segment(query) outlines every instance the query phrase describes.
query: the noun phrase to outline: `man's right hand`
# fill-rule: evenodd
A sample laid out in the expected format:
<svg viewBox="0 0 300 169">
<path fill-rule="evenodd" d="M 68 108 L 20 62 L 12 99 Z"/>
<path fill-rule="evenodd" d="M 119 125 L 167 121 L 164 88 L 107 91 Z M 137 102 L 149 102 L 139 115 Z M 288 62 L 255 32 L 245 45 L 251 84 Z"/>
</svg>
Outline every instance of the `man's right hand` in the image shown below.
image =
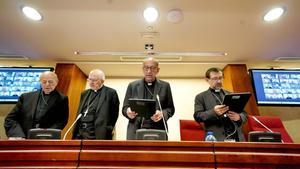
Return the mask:
<svg viewBox="0 0 300 169">
<path fill-rule="evenodd" d="M 127 109 L 127 115 L 130 119 L 134 119 L 137 115 L 137 113 L 133 111 L 132 112 L 129 106 Z"/>
<path fill-rule="evenodd" d="M 225 113 L 229 110 L 229 107 L 225 105 L 216 105 L 214 108 L 215 113 L 219 116 L 220 116 Z"/>
</svg>

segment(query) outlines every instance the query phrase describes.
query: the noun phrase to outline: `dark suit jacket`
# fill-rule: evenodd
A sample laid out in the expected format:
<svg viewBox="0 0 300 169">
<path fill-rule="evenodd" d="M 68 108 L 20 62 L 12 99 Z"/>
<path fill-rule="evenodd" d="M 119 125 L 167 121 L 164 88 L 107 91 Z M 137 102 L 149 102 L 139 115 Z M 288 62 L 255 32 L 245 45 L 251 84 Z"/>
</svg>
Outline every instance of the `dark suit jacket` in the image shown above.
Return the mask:
<svg viewBox="0 0 300 169">
<path fill-rule="evenodd" d="M 127 109 L 129 106 L 129 98 L 134 98 L 143 99 L 144 97 L 144 90 L 146 90 L 144 84 L 144 79 L 142 79 L 130 83 L 127 88 L 126 94 L 124 100 L 122 111 L 123 115 L 127 118 L 129 119 L 129 121 L 127 131 L 127 139 L 130 140 L 134 140 L 136 136 L 136 130 L 140 128 L 142 119 L 141 117 L 137 117 L 134 119 L 130 119 L 127 115 Z M 164 81 L 160 80 L 157 79 L 154 88 L 154 94 L 153 99 L 157 100 L 156 99 L 156 95 L 159 95 L 161 105 L 163 110 L 163 114 L 166 121 L 171 117 L 173 116 L 175 111 L 170 85 L 169 83 Z M 159 106 L 158 103 L 156 104 L 157 110 L 159 110 Z"/>
<path fill-rule="evenodd" d="M 27 138 L 28 131 L 33 128 L 33 121 L 41 90 L 32 92 L 22 94 L 14 108 L 11 110 L 5 119 L 5 123 L 4 125 L 6 132 L 7 137 L 23 137 Z M 41 119 L 39 123 L 41 128 L 46 128 L 63 129 L 67 123 L 69 114 L 68 97 L 59 92 L 55 90 L 50 94 L 52 95 L 48 102 L 47 110 L 45 114 Z"/>
<path fill-rule="evenodd" d="M 96 109 L 96 113 L 95 116 L 96 118 L 94 122 L 96 139 L 109 140 L 113 139 L 112 138 L 112 132 L 115 126 L 119 113 L 119 99 L 117 93 L 114 89 L 104 86 L 103 86 L 101 90 L 101 95 L 99 99 L 99 102 Z M 78 114 L 82 113 L 84 104 L 87 100 L 89 95 L 91 91 L 93 90 L 89 89 L 82 92 L 81 95 L 77 116 L 78 116 Z M 79 131 L 79 126 L 77 122 L 73 131 L 73 140 Z"/>
<path fill-rule="evenodd" d="M 221 120 L 214 111 L 214 106 L 218 104 L 215 99 L 210 89 L 207 90 L 197 95 L 195 99 L 194 112 L 194 119 L 198 122 L 204 122 L 205 127 L 206 131 L 213 131 L 214 135 L 217 139 L 219 141 L 224 141 L 225 137 L 224 125 L 223 124 Z M 239 140 L 240 141 L 245 141 L 241 126 L 247 121 L 247 116 L 246 112 L 242 112 L 240 115 L 241 119 L 240 121 L 234 122 L 236 124 L 237 128 L 237 132 Z M 228 91 L 222 90 L 226 93 L 224 94 L 231 93 Z"/>
</svg>

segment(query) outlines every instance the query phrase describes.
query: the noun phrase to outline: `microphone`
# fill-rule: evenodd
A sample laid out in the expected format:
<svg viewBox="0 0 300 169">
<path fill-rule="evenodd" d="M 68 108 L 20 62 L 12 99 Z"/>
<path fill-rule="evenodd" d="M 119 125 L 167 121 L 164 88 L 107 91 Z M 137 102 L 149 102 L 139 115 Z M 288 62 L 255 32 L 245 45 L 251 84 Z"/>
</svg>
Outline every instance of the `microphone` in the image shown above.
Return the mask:
<svg viewBox="0 0 300 169">
<path fill-rule="evenodd" d="M 259 120 L 255 117 L 253 116 L 251 116 L 254 120 L 262 126 L 267 130 L 272 133 L 274 133 L 271 129 L 266 126 Z M 281 138 L 281 142 L 284 143 L 284 142 Z"/>
<path fill-rule="evenodd" d="M 168 131 L 166 123 L 162 109 L 160 101 L 159 95 L 156 95 L 157 100 L 159 105 L 160 110 L 162 113 L 163 118 L 162 116 L 164 127 L 166 132 L 167 138 L 168 136 Z"/>
<path fill-rule="evenodd" d="M 73 127 L 78 120 L 82 117 L 82 114 L 80 113 L 72 124 L 68 129 L 64 135 L 63 140 L 65 140 L 67 135 Z M 86 110 L 85 114 L 85 116 L 87 112 Z"/>
</svg>

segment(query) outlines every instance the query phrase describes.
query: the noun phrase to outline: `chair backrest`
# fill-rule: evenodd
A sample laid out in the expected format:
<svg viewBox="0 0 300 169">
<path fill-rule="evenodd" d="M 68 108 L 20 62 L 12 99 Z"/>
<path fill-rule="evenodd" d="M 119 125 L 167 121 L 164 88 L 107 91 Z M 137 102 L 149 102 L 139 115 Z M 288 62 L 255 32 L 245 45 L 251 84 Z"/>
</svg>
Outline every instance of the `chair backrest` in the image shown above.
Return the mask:
<svg viewBox="0 0 300 169">
<path fill-rule="evenodd" d="M 255 116 L 263 125 L 258 122 L 250 115 L 249 114 L 248 120 L 249 132 L 254 131 L 268 131 L 268 129 L 266 129 L 266 127 L 268 128 L 274 132 L 278 132 L 281 133 L 281 136 L 284 143 L 293 143 L 293 141 L 286 130 L 280 118 L 279 117 L 271 116 Z M 262 126 L 264 125 L 267 127 Z"/>
<path fill-rule="evenodd" d="M 197 121 L 191 120 L 181 120 L 183 119 L 179 120 L 180 124 L 180 132 L 181 140 L 184 141 L 203 141 L 205 136 L 205 131 L 203 125 L 196 122 Z"/>
</svg>

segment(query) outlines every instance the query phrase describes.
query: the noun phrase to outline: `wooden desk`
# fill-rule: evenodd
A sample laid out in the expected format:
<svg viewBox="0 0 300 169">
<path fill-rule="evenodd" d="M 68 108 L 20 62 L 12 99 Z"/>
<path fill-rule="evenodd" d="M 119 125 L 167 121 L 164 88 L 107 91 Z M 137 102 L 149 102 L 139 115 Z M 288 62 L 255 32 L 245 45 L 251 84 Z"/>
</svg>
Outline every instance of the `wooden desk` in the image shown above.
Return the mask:
<svg viewBox="0 0 300 169">
<path fill-rule="evenodd" d="M 218 142 L 214 144 L 214 148 L 216 161 L 216 168 L 238 168 L 243 169 L 247 168 L 264 169 L 292 169 L 292 168 L 296 169 L 300 169 L 300 144 L 293 144 L 285 143 L 287 144 L 275 143 L 246 143 L 248 142 L 240 143 L 232 143 Z"/>
<path fill-rule="evenodd" d="M 162 167 L 171 168 L 215 168 L 215 164 L 213 150 L 213 143 L 203 142 L 175 142 L 167 141 L 169 142 L 161 141 L 83 141 L 83 146 L 80 158 L 80 167 L 93 168 L 130 168 L 164 168 Z"/>
<path fill-rule="evenodd" d="M 86 141 L 40 140 L 32 140 L 16 141 L 2 140 L 0 143 L 0 168 L 116 168 L 132 168 L 136 169 L 147 168 L 188 168 L 192 169 L 201 168 L 232 168 L 273 169 L 277 168 L 288 169 L 296 169 L 300 168 L 300 144 L 261 143 L 234 143 L 218 142 L 214 143 L 210 142 L 185 141 L 179 142 L 167 141 L 169 142 L 159 141 Z"/>
<path fill-rule="evenodd" d="M 14 141 L 6 140 L 2 140 L 0 143 L 0 168 L 41 168 L 47 166 L 47 168 L 76 168 L 78 164 L 78 159 L 80 151 L 80 147 L 81 141 L 73 141 L 51 140 L 12 140 Z"/>
</svg>

